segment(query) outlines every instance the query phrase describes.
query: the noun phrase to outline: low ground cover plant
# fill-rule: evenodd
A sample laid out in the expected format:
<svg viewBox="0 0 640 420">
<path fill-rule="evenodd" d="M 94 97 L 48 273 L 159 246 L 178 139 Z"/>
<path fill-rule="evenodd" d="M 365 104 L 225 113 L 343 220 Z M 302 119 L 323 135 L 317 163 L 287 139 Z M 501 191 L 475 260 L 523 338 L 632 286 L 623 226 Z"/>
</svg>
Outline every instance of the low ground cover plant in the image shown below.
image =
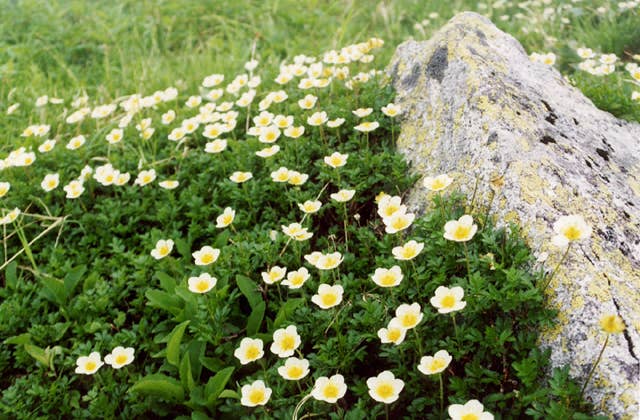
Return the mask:
<svg viewBox="0 0 640 420">
<path fill-rule="evenodd" d="M 593 408 L 582 399 L 586 383 L 571 379 L 568 369 L 550 369 L 548 353 L 536 347 L 539 330 L 553 325 L 555 313 L 544 304 L 544 289 L 561 265 L 546 275 L 539 270 L 516 225 L 503 226 L 482 203 L 456 193 L 454 180 L 443 174 L 416 180 L 394 146 L 403 110 L 393 104 L 394 94 L 380 69 L 391 52 L 378 37 L 316 55 L 288 56 L 275 45 L 256 39 L 249 57 L 234 57 L 222 72 L 192 75 L 172 84 L 135 87 L 124 75 L 121 85 L 100 88 L 98 81 L 86 91 L 40 92 L 28 101 L 15 101 L 9 82 L 0 84 L 6 133 L 14 140 L 0 144 L 0 226 L 2 230 L 0 301 L 0 412 L 9 417 L 204 418 L 478 418 L 592 418 Z M 531 57 L 572 72 L 577 83 L 592 88 L 605 108 L 626 98 L 618 113 L 632 120 L 637 115 L 633 55 L 621 54 L 614 64 L 601 61 L 607 51 L 565 50 L 558 63 L 548 54 L 551 35 L 532 33 L 529 44 L 540 48 Z M 588 238 L 589 227 L 573 215 L 554 226 L 561 261 L 572 249 L 572 242 Z M 520 12 L 498 3 L 486 12 L 506 26 L 543 14 L 542 3 Z M 433 192 L 424 215 L 413 214 L 405 195 L 417 181 Z M 636 9 L 609 9 L 593 18 L 601 25 L 610 24 L 610 15 L 626 20 Z M 91 76 L 104 80 L 113 77 L 109 63 L 95 67 L 87 54 Z M 617 317 L 604 317 L 600 326 L 608 335 L 624 328 Z M 25 83 L 20 73 L 7 64 L 0 67 L 0 78 Z M 562 5 L 546 15 L 579 21 L 579 15 Z M 414 26 L 416 33 L 446 18 L 435 12 Z M 44 83 L 37 69 L 44 57 L 33 58 L 33 84 Z M 11 57 L 30 53 L 11 37 Z M 64 85 L 74 68 L 51 76 Z M 606 94 L 596 86 L 613 86 L 608 78 L 616 78 L 618 89 Z M 105 48 L 100 64 L 127 56 L 110 56 Z M 241 23 L 220 18 L 229 32 Z M 144 46 L 170 41 L 142 37 Z M 179 27 L 185 17 L 172 8 Z M 496 196 L 501 183 L 492 183 Z"/>
<path fill-rule="evenodd" d="M 251 59 L 237 76 L 207 75 L 195 96 L 172 87 L 144 96 L 135 93 L 110 104 L 89 104 L 87 97 L 74 98 L 72 108 L 59 112 L 54 98 L 40 98 L 38 105 L 44 123 L 25 126 L 22 145 L 5 157 L 3 174 L 12 179 L 3 199 L 16 209 L 3 212 L 4 251 L 3 318 L 3 411 L 18 416 L 188 416 L 301 418 L 303 413 L 340 418 L 454 416 L 458 413 L 505 413 L 505 417 L 561 415 L 587 410 L 567 372 L 559 369 L 547 380 L 548 354 L 535 348 L 539 329 L 552 324 L 555 314 L 544 305 L 540 274 L 531 272 L 532 256 L 519 237 L 517 227 L 495 229 L 489 213 L 449 190 L 452 179 L 445 175 L 422 180 L 434 193 L 431 211 L 418 218 L 403 204 L 403 195 L 414 182 L 403 159 L 393 149 L 399 110 L 382 73 L 366 68 L 383 41 L 376 38 L 316 57 L 298 56 L 278 69 L 259 71 L 259 60 Z"/>
</svg>

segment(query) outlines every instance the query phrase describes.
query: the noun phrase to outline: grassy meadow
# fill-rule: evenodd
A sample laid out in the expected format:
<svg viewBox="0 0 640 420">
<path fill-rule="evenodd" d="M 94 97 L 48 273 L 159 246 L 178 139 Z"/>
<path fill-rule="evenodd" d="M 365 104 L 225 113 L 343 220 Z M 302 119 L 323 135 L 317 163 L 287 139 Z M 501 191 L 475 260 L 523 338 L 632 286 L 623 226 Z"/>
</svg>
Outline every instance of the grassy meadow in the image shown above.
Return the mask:
<svg viewBox="0 0 640 420">
<path fill-rule="evenodd" d="M 584 381 L 570 377 L 568 368 L 550 369 L 548 353 L 535 347 L 540 329 L 553 324 L 555 313 L 545 306 L 544 289 L 550 275 L 533 269 L 535 259 L 514 226 L 499 229 L 487 208 L 450 188 L 448 176 L 425 180 L 414 177 L 394 146 L 402 117 L 383 72 L 397 45 L 408 38 L 426 39 L 458 11 L 473 10 L 486 15 L 521 42 L 533 58 L 555 66 L 601 108 L 629 121 L 640 121 L 640 5 L 636 2 L 590 1 L 319 1 L 188 1 L 184 0 L 38 1 L 0 0 L 0 230 L 0 418 L 414 418 L 563 418 L 602 418 L 583 396 Z M 401 201 L 415 182 L 424 182 L 434 191 L 429 213 L 414 216 Z"/>
</svg>

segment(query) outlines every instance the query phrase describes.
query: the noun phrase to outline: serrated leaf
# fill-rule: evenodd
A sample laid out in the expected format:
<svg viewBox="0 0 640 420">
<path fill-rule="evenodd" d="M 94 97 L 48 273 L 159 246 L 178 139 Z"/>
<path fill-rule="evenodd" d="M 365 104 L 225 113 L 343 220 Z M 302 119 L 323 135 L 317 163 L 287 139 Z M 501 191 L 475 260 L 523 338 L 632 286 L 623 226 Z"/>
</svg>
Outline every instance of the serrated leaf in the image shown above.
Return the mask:
<svg viewBox="0 0 640 420">
<path fill-rule="evenodd" d="M 236 275 L 236 282 L 241 292 L 247 299 L 252 309 L 256 307 L 260 302 L 263 302 L 262 297 L 258 290 L 258 287 L 254 281 L 247 277 L 240 275 Z"/>
<path fill-rule="evenodd" d="M 211 378 L 210 378 L 205 387 L 205 396 L 207 400 L 207 404 L 210 406 L 214 404 L 224 389 L 232 374 L 234 370 L 234 367 L 228 367 L 223 369 Z"/>
<path fill-rule="evenodd" d="M 86 265 L 80 265 L 72 269 L 65 275 L 64 279 L 64 283 L 65 299 L 70 297 L 80 281 L 86 273 L 87 269 Z"/>
<path fill-rule="evenodd" d="M 296 298 L 294 299 L 288 299 L 280 308 L 274 320 L 273 324 L 273 328 L 279 328 L 281 324 L 285 322 L 293 313 L 297 307 L 304 303 L 304 298 Z"/>
<path fill-rule="evenodd" d="M 174 366 L 178 367 L 180 360 L 180 346 L 184 332 L 186 328 L 190 321 L 184 321 L 184 322 L 176 326 L 171 333 L 167 346 L 167 350 L 166 357 L 168 362 Z"/>
<path fill-rule="evenodd" d="M 265 313 L 266 307 L 265 302 L 262 301 L 254 308 L 248 318 L 246 330 L 247 330 L 247 336 L 251 336 L 255 334 L 259 331 Z"/>
<path fill-rule="evenodd" d="M 152 374 L 144 377 L 134 384 L 127 392 L 135 392 L 158 397 L 169 400 L 182 401 L 184 398 L 184 390 L 179 381 L 165 375 L 159 374 Z"/>
</svg>

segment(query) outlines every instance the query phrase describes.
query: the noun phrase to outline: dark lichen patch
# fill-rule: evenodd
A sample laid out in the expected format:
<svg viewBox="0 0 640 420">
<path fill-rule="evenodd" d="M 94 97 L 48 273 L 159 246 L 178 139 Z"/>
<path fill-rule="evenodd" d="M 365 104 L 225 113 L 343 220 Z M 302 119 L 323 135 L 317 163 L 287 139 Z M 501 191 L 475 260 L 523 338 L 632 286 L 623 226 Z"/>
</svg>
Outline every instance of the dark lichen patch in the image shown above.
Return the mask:
<svg viewBox="0 0 640 420">
<path fill-rule="evenodd" d="M 487 141 L 487 145 L 490 145 L 496 142 L 498 138 L 498 134 L 494 131 L 492 131 L 489 135 Z"/>
<path fill-rule="evenodd" d="M 445 46 L 438 48 L 434 53 L 426 67 L 426 74 L 428 78 L 435 79 L 441 83 L 444 77 L 446 70 L 448 66 L 448 48 Z"/>
<path fill-rule="evenodd" d="M 584 159 L 585 163 L 589 168 L 593 168 L 592 164 L 586 159 L 585 160 Z"/>
<path fill-rule="evenodd" d="M 575 118 L 573 118 L 573 121 L 576 126 L 580 125 L 579 124 L 578 120 Z"/>
<path fill-rule="evenodd" d="M 608 152 L 605 150 L 598 148 L 596 148 L 596 153 L 607 162 L 610 160 L 609 156 L 609 152 Z"/>
<path fill-rule="evenodd" d="M 540 140 L 541 143 L 547 145 L 551 143 L 556 144 L 557 144 L 557 141 L 552 137 L 548 135 L 544 135 Z"/>
<path fill-rule="evenodd" d="M 410 73 L 402 80 L 402 84 L 405 89 L 412 89 L 416 84 L 418 80 L 420 73 L 420 67 L 418 64 L 414 64 Z"/>
<path fill-rule="evenodd" d="M 541 100 L 542 103 L 545 107 L 547 111 L 547 114 L 545 118 L 546 121 L 555 126 L 555 122 L 558 118 L 553 109 L 545 100 Z"/>
</svg>

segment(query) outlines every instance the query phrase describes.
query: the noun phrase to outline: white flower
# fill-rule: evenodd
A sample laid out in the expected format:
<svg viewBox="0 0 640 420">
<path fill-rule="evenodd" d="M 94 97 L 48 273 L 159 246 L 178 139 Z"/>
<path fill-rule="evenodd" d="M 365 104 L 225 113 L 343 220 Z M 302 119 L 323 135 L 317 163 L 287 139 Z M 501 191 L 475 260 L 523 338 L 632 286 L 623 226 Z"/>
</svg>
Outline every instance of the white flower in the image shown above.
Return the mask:
<svg viewBox="0 0 640 420">
<path fill-rule="evenodd" d="M 267 284 L 273 284 L 281 280 L 285 276 L 287 269 L 284 267 L 275 266 L 266 272 L 262 272 L 261 274 L 263 281 Z"/>
<path fill-rule="evenodd" d="M 307 124 L 313 126 L 320 126 L 322 125 L 328 120 L 327 113 L 323 111 L 319 112 L 316 112 L 309 117 L 307 119 Z"/>
<path fill-rule="evenodd" d="M 322 309 L 328 309 L 335 306 L 339 305 L 342 301 L 343 294 L 344 290 L 342 286 L 338 285 L 331 286 L 323 283 L 319 285 L 317 294 L 312 296 L 311 301 L 317 305 Z"/>
<path fill-rule="evenodd" d="M 322 204 L 320 201 L 316 200 L 309 200 L 302 203 L 303 204 L 298 203 L 298 206 L 300 210 L 307 214 L 311 214 L 315 213 L 321 208 Z"/>
<path fill-rule="evenodd" d="M 309 361 L 305 359 L 301 359 L 294 357 L 289 357 L 285 362 L 285 364 L 277 369 L 278 373 L 286 380 L 298 380 L 303 378 L 307 376 L 309 372 Z"/>
<path fill-rule="evenodd" d="M 216 262 L 220 255 L 220 249 L 215 249 L 210 246 L 204 246 L 199 250 L 192 253 L 196 265 L 202 266 L 206 266 Z"/>
<path fill-rule="evenodd" d="M 352 199 L 356 191 L 347 189 L 343 189 L 339 191 L 330 195 L 331 199 L 332 199 L 338 202 L 346 202 Z"/>
<path fill-rule="evenodd" d="M 561 216 L 553 225 L 553 229 L 556 234 L 552 239 L 553 244 L 559 247 L 565 247 L 571 242 L 578 240 L 585 239 L 591 236 L 592 230 L 590 226 L 586 222 L 582 216 L 578 215 Z"/>
<path fill-rule="evenodd" d="M 215 154 L 220 153 L 226 149 L 227 145 L 227 140 L 223 139 L 217 139 L 213 141 L 206 143 L 205 148 L 205 152 L 208 153 Z"/>
<path fill-rule="evenodd" d="M 11 184 L 8 182 L 0 182 L 0 198 L 6 195 L 10 189 L 11 188 Z"/>
<path fill-rule="evenodd" d="M 243 366 L 251 362 L 261 359 L 264 355 L 263 346 L 263 342 L 261 339 L 243 338 L 238 348 L 234 352 L 234 356 L 238 359 Z"/>
<path fill-rule="evenodd" d="M 111 353 L 105 356 L 104 361 L 105 363 L 110 365 L 113 369 L 118 369 L 129 364 L 133 362 L 134 358 L 134 349 L 130 347 L 126 348 L 119 346 L 114 348 Z"/>
<path fill-rule="evenodd" d="M 377 268 L 372 278 L 373 282 L 382 287 L 394 287 L 400 284 L 403 278 L 403 275 L 399 266 L 395 265 L 391 269 L 381 268 Z"/>
<path fill-rule="evenodd" d="M 383 222 L 385 225 L 385 229 L 386 233 L 392 234 L 406 229 L 411 226 L 415 218 L 415 215 L 411 213 L 407 213 L 400 211 L 396 211 L 392 216 L 383 218 Z"/>
<path fill-rule="evenodd" d="M 399 395 L 404 386 L 404 382 L 400 379 L 396 379 L 392 372 L 388 371 L 383 371 L 376 377 L 368 378 L 366 383 L 369 389 L 369 394 L 374 400 L 388 404 L 395 402 L 399 397 Z"/>
<path fill-rule="evenodd" d="M 352 111 L 352 113 L 358 117 L 363 118 L 371 114 L 373 110 L 373 108 L 359 108 L 357 109 Z"/>
<path fill-rule="evenodd" d="M 421 253 L 424 247 L 424 243 L 420 242 L 416 242 L 415 240 L 411 240 L 405 244 L 401 246 L 395 247 L 392 249 L 392 253 L 397 260 L 411 260 Z"/>
<path fill-rule="evenodd" d="M 154 248 L 151 252 L 151 256 L 157 260 L 159 260 L 169 255 L 172 250 L 174 245 L 174 241 L 170 239 L 165 240 L 158 240 Z"/>
<path fill-rule="evenodd" d="M 97 352 L 93 352 L 88 356 L 83 356 L 79 357 L 76 361 L 76 366 L 75 373 L 80 374 L 85 374 L 90 375 L 96 372 L 100 367 L 104 365 L 104 362 L 102 362 L 100 354 Z"/>
<path fill-rule="evenodd" d="M 291 324 L 290 326 L 276 330 L 273 334 L 273 342 L 270 347 L 271 352 L 278 355 L 278 357 L 283 358 L 292 356 L 301 343 L 301 339 L 297 332 L 297 328 Z"/>
<path fill-rule="evenodd" d="M 363 132 L 369 132 L 374 130 L 378 128 L 379 127 L 379 123 L 375 121 L 371 122 L 363 122 L 360 124 L 354 127 L 355 130 Z"/>
<path fill-rule="evenodd" d="M 417 302 L 410 305 L 406 304 L 401 304 L 396 310 L 396 317 L 400 323 L 403 328 L 408 329 L 413 328 L 419 324 L 423 318 L 420 306 Z"/>
<path fill-rule="evenodd" d="M 452 183 L 453 179 L 446 174 L 442 174 L 435 177 L 426 177 L 423 181 L 423 185 L 427 188 L 432 191 L 440 191 L 446 188 Z"/>
<path fill-rule="evenodd" d="M 156 173 L 155 169 L 152 169 L 148 170 L 144 170 L 140 172 L 139 173 L 135 181 L 134 182 L 135 185 L 144 186 L 152 182 L 156 179 Z"/>
<path fill-rule="evenodd" d="M 444 230 L 445 228 L 444 238 L 450 240 L 458 242 L 465 242 L 471 240 L 477 231 L 477 225 L 473 223 L 473 218 L 469 215 L 463 215 L 458 220 L 448 221 L 445 225 Z"/>
<path fill-rule="evenodd" d="M 44 142 L 38 147 L 38 151 L 41 153 L 46 153 L 51 151 L 55 147 L 56 141 L 57 140 L 49 139 Z"/>
<path fill-rule="evenodd" d="M 0 218 L 0 225 L 5 225 L 11 223 L 21 214 L 21 210 L 19 208 L 15 208 L 8 213 L 4 216 L 5 217 Z"/>
<path fill-rule="evenodd" d="M 178 187 L 179 185 L 179 181 L 175 180 L 167 180 L 163 181 L 158 183 L 158 184 L 161 188 L 169 190 L 172 190 Z"/>
<path fill-rule="evenodd" d="M 282 282 L 283 285 L 288 287 L 291 289 L 297 289 L 301 288 L 304 284 L 310 277 L 309 271 L 304 267 L 302 267 L 297 270 L 287 273 L 287 279 Z"/>
<path fill-rule="evenodd" d="M 403 327 L 399 320 L 396 318 L 392 318 L 386 328 L 381 328 L 377 333 L 382 343 L 392 343 L 396 345 L 400 344 L 404 341 L 406 334 L 407 329 Z"/>
<path fill-rule="evenodd" d="M 254 407 L 260 405 L 265 405 L 268 401 L 272 393 L 272 389 L 267 387 L 262 380 L 257 380 L 250 384 L 244 385 L 241 389 L 241 405 L 249 407 Z"/>
<path fill-rule="evenodd" d="M 482 404 L 477 400 L 473 399 L 463 405 L 459 404 L 453 404 L 448 407 L 448 413 L 452 420 L 468 420 L 472 419 L 479 420 L 493 420 L 494 416 L 490 412 L 485 412 Z"/>
<path fill-rule="evenodd" d="M 440 373 L 444 371 L 449 365 L 452 360 L 452 356 L 445 350 L 441 350 L 436 352 L 434 356 L 425 356 L 421 358 L 418 368 L 419 371 L 426 375 L 430 375 Z"/>
<path fill-rule="evenodd" d="M 394 117 L 401 113 L 401 107 L 393 103 L 390 103 L 386 106 L 382 106 L 381 110 L 384 114 L 390 117 Z"/>
<path fill-rule="evenodd" d="M 229 226 L 234 221 L 235 217 L 235 210 L 234 210 L 230 207 L 226 207 L 223 212 L 223 213 L 219 215 L 216 219 L 216 227 L 219 228 L 223 228 Z"/>
<path fill-rule="evenodd" d="M 253 176 L 251 172 L 247 172 L 235 171 L 229 178 L 232 182 L 237 183 L 242 183 L 247 181 L 251 179 Z"/>
<path fill-rule="evenodd" d="M 461 287 L 457 286 L 450 289 L 444 286 L 440 286 L 436 289 L 434 297 L 430 299 L 431 304 L 436 308 L 437 308 L 439 313 L 448 313 L 461 310 L 466 306 L 466 302 L 462 300 L 464 297 L 464 291 Z"/>
<path fill-rule="evenodd" d="M 40 185 L 44 191 L 48 192 L 58 187 L 59 183 L 59 174 L 55 173 L 53 174 L 47 174 L 44 178 Z"/>
<path fill-rule="evenodd" d="M 66 193 L 66 198 L 74 199 L 75 198 L 79 197 L 84 191 L 84 187 L 81 181 L 77 180 L 73 180 L 68 184 L 63 187 L 63 189 Z"/>
<path fill-rule="evenodd" d="M 330 377 L 319 377 L 315 383 L 311 394 L 314 399 L 330 403 L 334 403 L 345 395 L 347 388 L 344 381 L 344 376 L 337 374 Z"/>
<path fill-rule="evenodd" d="M 344 166 L 347 162 L 347 160 L 349 156 L 348 154 L 342 154 L 338 152 L 334 152 L 329 156 L 325 156 L 324 159 L 325 164 L 333 168 L 336 168 Z"/>
<path fill-rule="evenodd" d="M 83 145 L 85 144 L 86 140 L 84 136 L 83 135 L 79 135 L 70 139 L 66 146 L 67 149 L 71 150 L 75 150 L 79 148 Z"/>
<path fill-rule="evenodd" d="M 190 277 L 188 280 L 188 288 L 190 292 L 201 294 L 205 293 L 211 290 L 217 283 L 217 278 L 213 277 L 207 273 L 203 273 L 197 277 Z"/>
</svg>

